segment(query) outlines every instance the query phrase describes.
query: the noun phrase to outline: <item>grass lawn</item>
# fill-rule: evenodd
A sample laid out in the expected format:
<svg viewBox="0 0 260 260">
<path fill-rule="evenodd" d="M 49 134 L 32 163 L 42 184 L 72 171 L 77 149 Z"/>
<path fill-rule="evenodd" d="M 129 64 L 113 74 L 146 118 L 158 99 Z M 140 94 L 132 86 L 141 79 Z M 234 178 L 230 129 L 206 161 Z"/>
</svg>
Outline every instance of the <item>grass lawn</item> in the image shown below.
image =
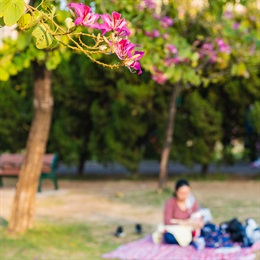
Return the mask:
<svg viewBox="0 0 260 260">
<path fill-rule="evenodd" d="M 107 236 L 102 236 L 102 234 L 106 233 L 108 229 L 106 226 L 98 226 L 95 231 L 91 225 L 85 225 L 76 223 L 74 224 L 62 224 L 42 223 L 38 223 L 35 228 L 24 235 L 14 239 L 7 236 L 5 230 L 2 229 L 0 251 L 0 259 L 3 260 L 11 259 L 18 260 L 41 260 L 45 259 L 48 260 L 69 259 L 73 260 L 82 259 L 100 259 L 101 253 L 107 252 L 112 250 L 122 241 L 114 241 Z M 96 231 L 100 236 L 95 236 Z"/>
<path fill-rule="evenodd" d="M 5 222 L 1 221 L 0 260 L 10 259 L 15 260 L 53 260 L 66 259 L 76 260 L 101 259 L 102 254 L 111 251 L 120 245 L 141 238 L 134 233 L 134 225 L 138 220 L 143 226 L 145 235 L 152 232 L 160 220 L 161 213 L 165 200 L 171 196 L 173 182 L 169 182 L 169 186 L 163 193 L 158 195 L 155 191 L 156 181 L 141 181 L 121 180 L 117 181 L 81 181 L 76 182 L 60 181 L 60 193 L 46 191 L 47 187 L 43 193 L 37 196 L 38 203 L 34 229 L 29 231 L 26 234 L 13 239 L 7 235 Z M 260 224 L 260 181 L 201 181 L 195 180 L 191 182 L 194 194 L 201 205 L 211 209 L 215 224 L 236 217 L 243 222 L 248 216 L 253 218 Z M 1 200 L 5 201 L 1 207 L 1 217 L 6 218 L 13 194 L 10 186 L 1 190 Z M 117 238 L 112 235 L 118 224 L 123 224 L 127 235 L 123 238 Z"/>
</svg>

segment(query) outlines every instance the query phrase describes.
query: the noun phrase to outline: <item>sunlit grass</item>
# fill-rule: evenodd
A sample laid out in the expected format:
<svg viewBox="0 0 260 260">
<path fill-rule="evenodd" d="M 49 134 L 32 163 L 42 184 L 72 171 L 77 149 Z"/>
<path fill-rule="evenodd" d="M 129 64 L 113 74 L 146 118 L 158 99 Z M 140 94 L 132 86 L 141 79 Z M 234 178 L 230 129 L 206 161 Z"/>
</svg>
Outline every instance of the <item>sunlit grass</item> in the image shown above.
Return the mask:
<svg viewBox="0 0 260 260">
<path fill-rule="evenodd" d="M 109 227 L 100 225 L 95 227 L 88 225 L 75 223 L 75 224 L 62 224 L 41 223 L 24 235 L 14 238 L 9 237 L 5 229 L 2 228 L 1 233 L 0 255 L 1 259 L 23 260 L 41 260 L 45 259 L 48 260 L 69 259 L 73 260 L 84 259 L 101 259 L 101 254 L 110 251 L 120 244 L 121 241 L 117 241 L 108 233 Z"/>
<path fill-rule="evenodd" d="M 129 222 L 124 223 L 125 231 L 127 235 L 123 238 L 117 238 L 113 236 L 114 229 L 121 223 L 115 222 L 120 216 L 114 220 L 108 221 L 105 218 L 103 221 L 89 222 L 87 218 L 85 221 L 73 220 L 73 214 L 70 219 L 63 218 L 61 222 L 54 218 L 42 219 L 37 219 L 35 228 L 29 231 L 24 235 L 20 236 L 15 239 L 8 236 L 6 229 L 7 224 L 5 220 L 0 218 L 0 259 L 3 260 L 92 260 L 101 259 L 102 254 L 111 251 L 120 245 L 141 238 L 134 233 L 134 224 Z M 249 217 L 253 218 L 260 224 L 260 181 L 205 181 L 191 180 L 191 184 L 195 195 L 200 205 L 211 209 L 215 224 L 230 220 L 235 217 L 242 221 Z M 172 191 L 174 184 L 175 178 L 168 181 L 168 186 L 163 192 L 159 194 L 151 186 L 146 186 L 145 182 L 139 183 L 134 190 L 123 190 L 119 193 L 113 191 L 105 195 L 108 200 L 124 205 L 131 205 L 136 209 L 141 211 L 143 207 L 149 207 L 150 212 L 161 212 L 166 199 L 172 196 Z M 142 223 L 144 230 L 144 235 L 150 234 L 153 230 L 154 226 L 148 224 Z M 128 181 L 132 186 L 135 185 L 135 181 Z M 84 190 L 79 190 L 78 194 L 82 194 Z M 56 200 L 61 203 L 60 199 L 58 196 Z M 48 207 L 48 204 L 43 204 L 44 207 Z M 123 217 L 124 212 L 119 213 Z M 73 195 L 76 191 L 77 190 L 73 190 Z"/>
</svg>

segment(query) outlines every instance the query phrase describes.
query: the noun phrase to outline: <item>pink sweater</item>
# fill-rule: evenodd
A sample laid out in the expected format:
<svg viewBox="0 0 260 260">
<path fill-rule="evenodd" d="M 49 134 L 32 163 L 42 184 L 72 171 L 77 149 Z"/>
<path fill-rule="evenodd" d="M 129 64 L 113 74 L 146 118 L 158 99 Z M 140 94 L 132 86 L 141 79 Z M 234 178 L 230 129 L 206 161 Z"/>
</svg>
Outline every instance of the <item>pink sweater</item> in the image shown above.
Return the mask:
<svg viewBox="0 0 260 260">
<path fill-rule="evenodd" d="M 173 218 L 176 219 L 186 219 L 190 218 L 190 215 L 198 209 L 198 205 L 197 202 L 194 203 L 191 209 L 187 209 L 184 211 L 179 208 L 177 204 L 176 198 L 173 197 L 169 199 L 166 202 L 164 210 L 164 223 L 165 225 L 169 225 L 173 224 L 169 221 Z"/>
</svg>

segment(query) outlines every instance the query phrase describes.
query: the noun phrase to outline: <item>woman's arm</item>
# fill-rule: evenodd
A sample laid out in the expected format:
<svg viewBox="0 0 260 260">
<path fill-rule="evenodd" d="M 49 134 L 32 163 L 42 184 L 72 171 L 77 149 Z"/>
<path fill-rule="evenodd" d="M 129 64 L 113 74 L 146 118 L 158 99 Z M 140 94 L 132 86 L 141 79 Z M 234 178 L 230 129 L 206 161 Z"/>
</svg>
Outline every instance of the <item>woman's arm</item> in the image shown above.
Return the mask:
<svg viewBox="0 0 260 260">
<path fill-rule="evenodd" d="M 171 224 L 172 214 L 172 203 L 171 199 L 168 199 L 165 204 L 164 213 L 164 224 L 167 225 L 171 225 L 172 223 Z"/>
</svg>

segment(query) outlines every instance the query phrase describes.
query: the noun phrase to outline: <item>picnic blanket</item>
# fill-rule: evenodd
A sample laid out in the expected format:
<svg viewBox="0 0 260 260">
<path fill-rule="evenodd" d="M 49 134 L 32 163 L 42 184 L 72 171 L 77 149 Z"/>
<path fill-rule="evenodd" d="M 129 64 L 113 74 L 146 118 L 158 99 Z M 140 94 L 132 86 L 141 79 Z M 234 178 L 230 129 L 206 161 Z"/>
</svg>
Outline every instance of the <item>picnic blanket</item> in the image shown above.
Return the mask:
<svg viewBox="0 0 260 260">
<path fill-rule="evenodd" d="M 119 246 L 118 248 L 111 252 L 103 254 L 102 257 L 108 259 L 135 260 L 250 260 L 255 259 L 255 255 L 253 252 L 260 250 L 260 242 L 256 243 L 251 247 L 243 248 L 236 246 L 228 248 L 205 248 L 199 251 L 194 248 L 193 246 L 181 247 L 177 245 L 171 245 L 163 243 L 159 244 L 154 244 L 152 240 L 151 236 L 147 236 L 139 240 L 123 245 Z"/>
</svg>

